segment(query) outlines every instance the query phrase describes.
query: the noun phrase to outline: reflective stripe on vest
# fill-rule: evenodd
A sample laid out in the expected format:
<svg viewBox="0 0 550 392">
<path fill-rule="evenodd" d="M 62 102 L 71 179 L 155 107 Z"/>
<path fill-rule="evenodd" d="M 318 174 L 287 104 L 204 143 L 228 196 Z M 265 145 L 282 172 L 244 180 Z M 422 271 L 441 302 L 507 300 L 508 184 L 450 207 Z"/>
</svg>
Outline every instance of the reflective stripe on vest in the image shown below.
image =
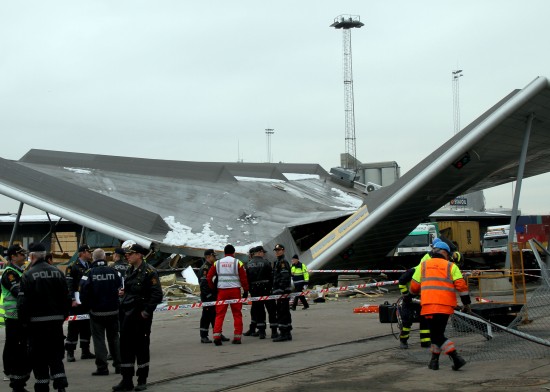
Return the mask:
<svg viewBox="0 0 550 392">
<path fill-rule="evenodd" d="M 445 305 L 455 307 L 457 304 L 455 289 L 453 280 L 451 274 L 451 269 L 453 264 L 444 259 L 435 258 L 422 262 L 421 285 L 421 305 L 434 304 Z"/>
<path fill-rule="evenodd" d="M 3 285 L 1 288 L 0 311 L 0 318 L 3 317 L 13 319 L 18 319 L 17 306 L 17 298 L 12 295 L 11 291 L 7 290 Z M 7 266 L 4 271 L 4 275 L 9 269 L 13 271 L 21 278 L 23 272 L 11 266 Z M 12 285 L 19 285 L 19 282 Z"/>
<path fill-rule="evenodd" d="M 221 289 L 230 288 L 240 288 L 241 286 L 240 278 L 238 269 L 239 267 L 239 260 L 230 256 L 227 256 L 216 262 L 217 282 L 217 287 Z"/>
</svg>

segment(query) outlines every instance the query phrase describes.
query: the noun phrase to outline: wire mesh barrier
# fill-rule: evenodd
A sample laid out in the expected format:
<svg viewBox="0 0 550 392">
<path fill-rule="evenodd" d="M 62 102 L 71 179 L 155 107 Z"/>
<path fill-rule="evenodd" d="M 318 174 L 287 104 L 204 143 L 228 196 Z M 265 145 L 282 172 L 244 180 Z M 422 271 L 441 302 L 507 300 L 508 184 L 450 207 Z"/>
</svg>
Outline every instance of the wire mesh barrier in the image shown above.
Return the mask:
<svg viewBox="0 0 550 392">
<path fill-rule="evenodd" d="M 457 311 L 450 317 L 446 332 L 446 336 L 454 342 L 460 355 L 468 362 L 500 360 L 538 359 L 550 356 L 550 274 L 547 265 L 539 259 L 540 271 L 541 275 L 537 282 L 521 286 L 521 281 L 513 283 L 510 275 L 503 274 L 501 278 L 511 289 L 510 293 L 491 296 L 489 290 L 486 297 L 476 297 L 479 302 L 472 304 L 472 313 L 468 314 Z M 397 351 L 396 357 L 406 360 L 428 363 L 430 357 L 429 349 L 420 347 L 418 339 L 418 331 L 413 331 L 409 340 L 409 349 Z M 522 294 L 516 297 L 516 290 Z M 484 283 L 479 279 L 480 286 Z"/>
</svg>

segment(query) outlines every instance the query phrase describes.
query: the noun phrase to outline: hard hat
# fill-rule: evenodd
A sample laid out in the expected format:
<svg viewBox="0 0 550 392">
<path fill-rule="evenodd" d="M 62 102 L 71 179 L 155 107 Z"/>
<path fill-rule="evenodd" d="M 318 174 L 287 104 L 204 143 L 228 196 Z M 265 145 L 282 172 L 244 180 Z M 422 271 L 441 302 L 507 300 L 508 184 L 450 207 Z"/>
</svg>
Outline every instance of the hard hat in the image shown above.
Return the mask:
<svg viewBox="0 0 550 392">
<path fill-rule="evenodd" d="M 434 247 L 434 248 L 439 249 L 445 250 L 450 256 L 451 253 L 449 245 L 444 242 L 445 241 L 440 240 L 439 243 L 438 241 Z"/>
</svg>

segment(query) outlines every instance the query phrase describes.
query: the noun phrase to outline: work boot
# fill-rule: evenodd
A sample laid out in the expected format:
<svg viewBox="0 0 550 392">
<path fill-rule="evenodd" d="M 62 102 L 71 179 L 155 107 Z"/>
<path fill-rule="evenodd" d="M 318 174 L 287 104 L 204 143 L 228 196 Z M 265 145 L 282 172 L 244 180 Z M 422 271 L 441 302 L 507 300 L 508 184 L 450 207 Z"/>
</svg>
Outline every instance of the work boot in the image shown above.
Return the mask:
<svg viewBox="0 0 550 392">
<path fill-rule="evenodd" d="M 439 358 L 440 354 L 438 354 L 432 353 L 432 357 L 429 363 L 428 368 L 434 370 L 438 370 L 439 368 Z"/>
<path fill-rule="evenodd" d="M 458 371 L 458 370 L 466 364 L 466 361 L 460 356 L 458 354 L 455 350 L 449 354 L 453 362 L 452 370 Z"/>
<path fill-rule="evenodd" d="M 145 378 L 139 377 L 137 382 L 137 386 L 135 387 L 134 391 L 143 391 L 147 389 L 147 382 Z"/>
<path fill-rule="evenodd" d="M 215 338 L 214 340 L 214 344 L 217 346 L 221 346 L 222 344 L 222 340 L 220 339 Z"/>
<path fill-rule="evenodd" d="M 121 392 L 134 391 L 134 387 L 133 382 L 129 381 L 125 381 L 124 378 L 120 383 L 112 387 L 112 390 L 116 392 Z"/>
<path fill-rule="evenodd" d="M 400 341 L 400 349 L 407 349 L 409 348 L 408 343 L 407 341 L 402 341 L 404 340 Z"/>
<path fill-rule="evenodd" d="M 109 375 L 109 370 L 107 369 L 98 369 L 94 372 L 92 372 L 92 376 L 104 376 Z"/>
<path fill-rule="evenodd" d="M 266 337 L 265 328 L 264 330 L 260 330 L 259 333 L 259 339 L 265 339 Z"/>
<path fill-rule="evenodd" d="M 426 348 L 431 347 L 431 342 L 421 342 L 421 344 L 420 344 L 422 348 Z"/>
<path fill-rule="evenodd" d="M 232 342 L 232 344 L 241 344 L 241 340 L 239 339 L 233 339 Z"/>
<path fill-rule="evenodd" d="M 291 334 L 285 334 L 281 333 L 280 336 L 274 339 L 273 338 L 273 342 L 281 342 L 285 341 L 292 340 L 291 336 L 288 336 Z"/>
<path fill-rule="evenodd" d="M 229 341 L 230 339 L 226 337 L 222 334 L 221 336 L 221 340 L 222 342 L 225 341 Z"/>
<path fill-rule="evenodd" d="M 271 339 L 274 339 L 279 337 L 279 335 L 277 329 L 277 328 L 272 327 L 271 330 L 272 330 Z"/>
<path fill-rule="evenodd" d="M 242 334 L 245 336 L 254 336 L 256 328 L 251 323 L 249 330 Z"/>
<path fill-rule="evenodd" d="M 290 310 L 295 311 L 296 310 L 296 306 L 294 305 L 292 305 L 290 309 Z"/>
<path fill-rule="evenodd" d="M 201 343 L 212 343 L 212 339 L 211 341 L 208 337 L 201 337 Z"/>
<path fill-rule="evenodd" d="M 76 360 L 74 356 L 74 351 L 72 350 L 67 350 L 67 362 L 75 362 Z"/>
<path fill-rule="evenodd" d="M 97 357 L 92 353 L 91 353 L 89 348 L 82 348 L 82 352 L 81 357 L 82 360 L 87 359 L 94 359 Z"/>
</svg>

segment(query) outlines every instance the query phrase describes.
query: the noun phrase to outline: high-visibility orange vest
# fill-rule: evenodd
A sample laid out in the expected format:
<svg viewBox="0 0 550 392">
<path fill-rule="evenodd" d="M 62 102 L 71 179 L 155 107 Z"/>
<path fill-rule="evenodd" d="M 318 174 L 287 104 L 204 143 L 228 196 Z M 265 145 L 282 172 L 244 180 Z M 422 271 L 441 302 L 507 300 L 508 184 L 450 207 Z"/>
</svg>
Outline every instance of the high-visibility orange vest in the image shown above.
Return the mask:
<svg viewBox="0 0 550 392">
<path fill-rule="evenodd" d="M 432 258 L 421 263 L 421 306 L 433 304 L 444 305 L 453 307 L 457 306 L 456 291 L 452 271 L 454 264 L 444 259 L 438 258 Z"/>
</svg>

